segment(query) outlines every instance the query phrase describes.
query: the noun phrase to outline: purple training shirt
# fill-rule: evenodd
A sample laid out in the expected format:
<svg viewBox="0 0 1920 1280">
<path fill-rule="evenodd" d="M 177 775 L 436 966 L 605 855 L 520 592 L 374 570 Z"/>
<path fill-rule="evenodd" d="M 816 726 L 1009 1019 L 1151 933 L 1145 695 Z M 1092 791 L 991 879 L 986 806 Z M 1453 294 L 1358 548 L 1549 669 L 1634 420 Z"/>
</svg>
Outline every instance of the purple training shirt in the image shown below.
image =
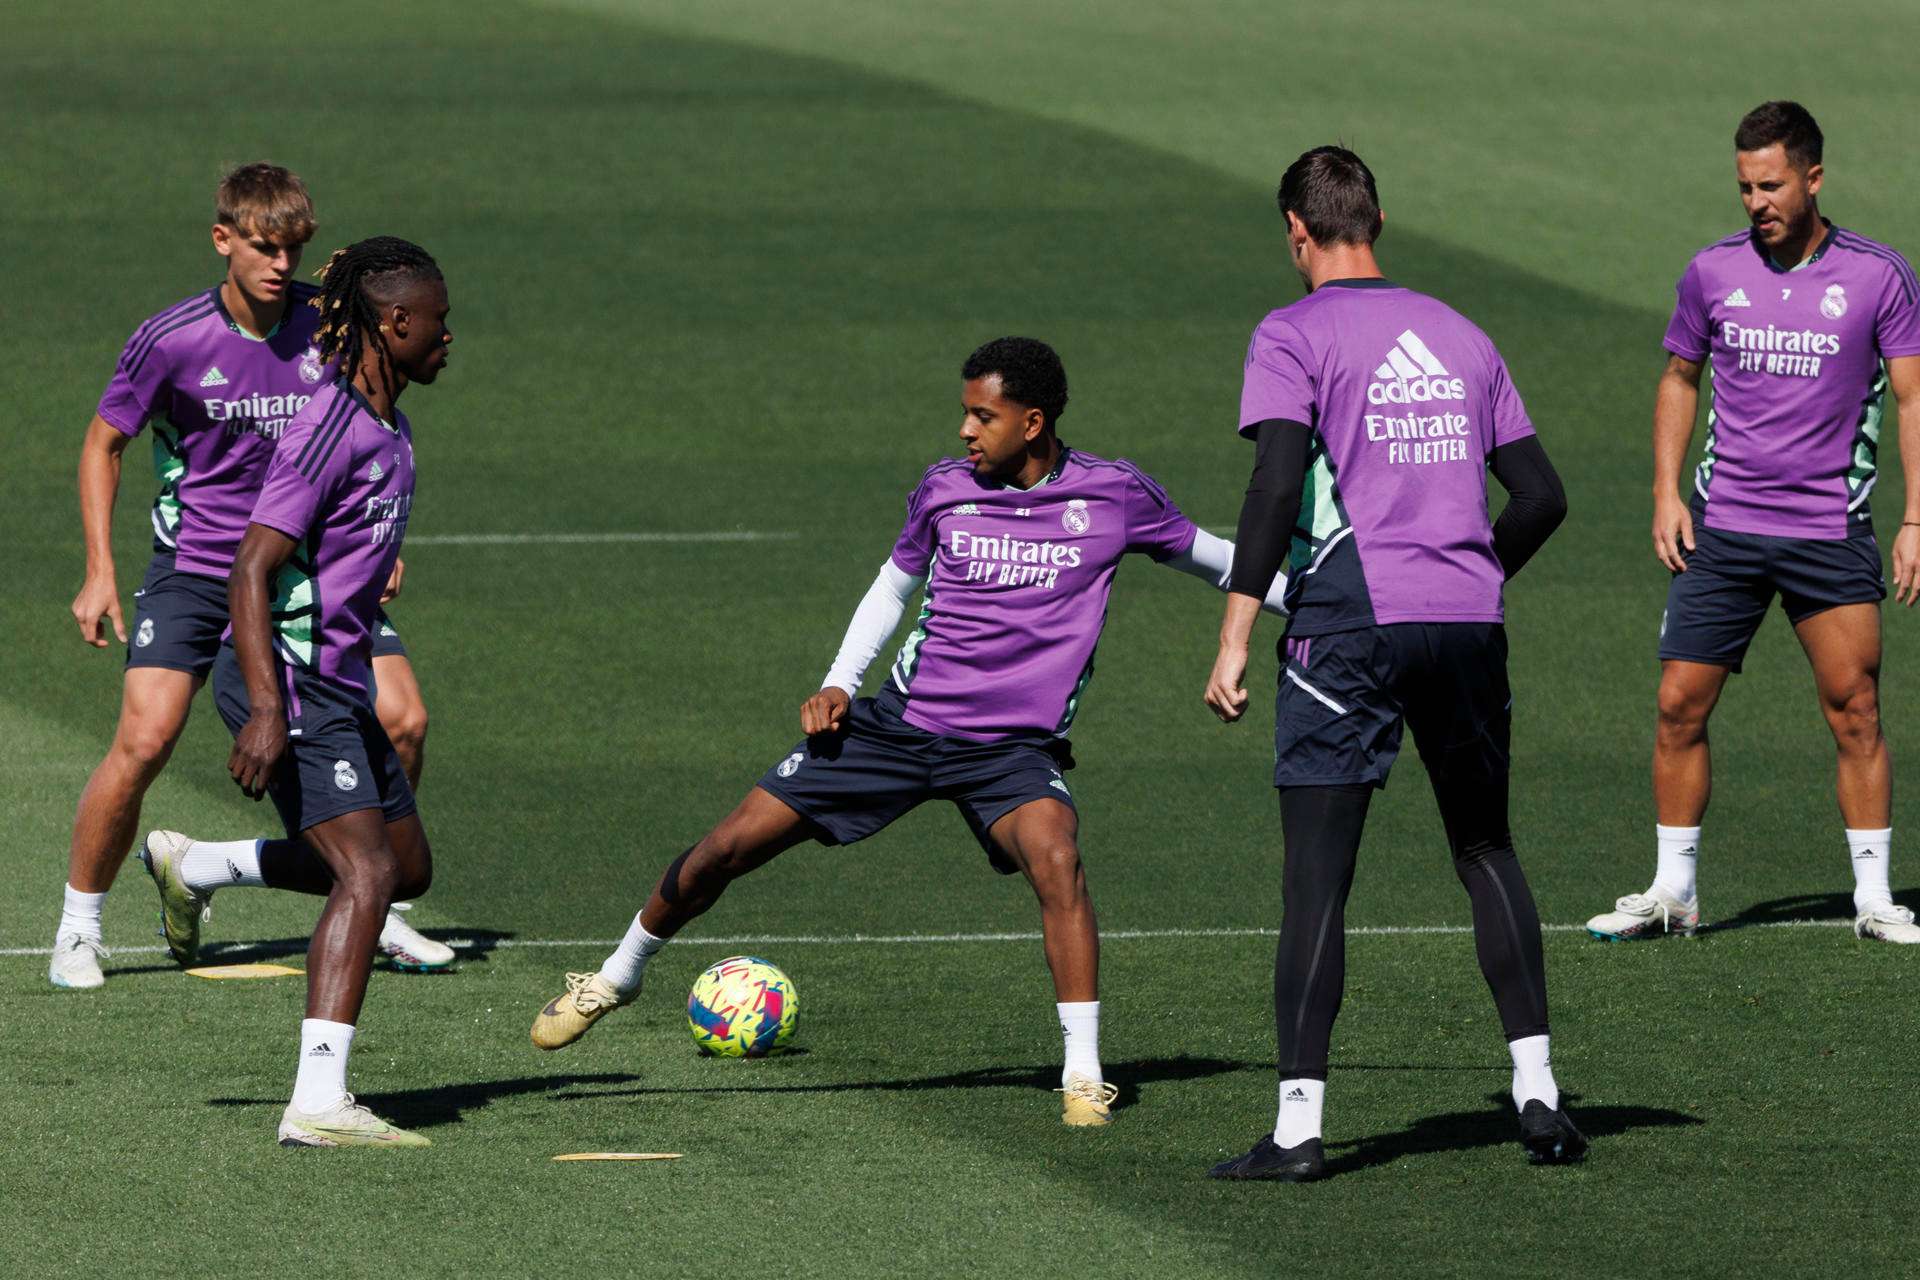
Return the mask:
<svg viewBox="0 0 1920 1280">
<path fill-rule="evenodd" d="M 900 571 L 929 579 L 918 623 L 898 654 L 889 679 L 908 700 L 902 718 L 928 732 L 987 742 L 1023 734 L 1066 734 L 1090 677 L 1114 573 L 1123 554 L 1139 551 L 1161 561 L 1190 549 L 1197 530 L 1154 481 L 1133 463 L 1064 448 L 1054 471 L 1030 489 L 1021 490 L 978 478 L 962 458 L 934 464 L 908 499 L 908 518 L 890 557 Z"/>
<path fill-rule="evenodd" d="M 396 410 L 396 423 L 390 426 L 375 415 L 362 396 L 342 379 L 321 389 L 287 427 L 273 453 L 250 520 L 282 532 L 299 543 L 273 583 L 272 619 L 277 652 L 290 667 L 334 681 L 365 697 L 378 602 L 404 539 L 414 488 L 413 451 L 408 420 Z"/>
<path fill-rule="evenodd" d="M 1797 268 L 1781 269 L 1750 231 L 1727 237 L 1697 253 L 1676 286 L 1676 305 L 1663 342 L 1667 351 L 1689 361 L 1711 360 L 1709 429 L 1694 486 L 1706 526 L 1741 533 L 1827 540 L 1872 534 L 1868 498 L 1877 475 L 1877 451 L 1886 381 L 1882 360 L 1920 354 L 1920 283 L 1899 253 L 1850 231 L 1831 226 L 1818 250 Z"/>
<path fill-rule="evenodd" d="M 1242 434 L 1263 421 L 1282 418 L 1312 427 L 1309 468 L 1290 558 L 1289 636 L 1307 636 L 1402 622 L 1501 622 L 1503 573 L 1493 551 L 1486 488 L 1486 459 L 1494 448 L 1535 433 L 1497 349 L 1476 326 L 1438 300 L 1383 280 L 1334 280 L 1265 318 L 1254 331 L 1246 360 L 1240 414 Z"/>
<path fill-rule="evenodd" d="M 173 553 L 178 570 L 225 579 L 244 529 L 275 441 L 328 377 L 313 338 L 320 316 L 309 303 L 316 290 L 296 283 L 288 289 L 288 308 L 280 324 L 262 340 L 246 335 L 228 314 L 216 286 L 151 317 L 129 339 L 97 408 L 98 416 L 131 438 L 151 424 L 159 492 L 151 509 L 156 554 Z"/>
</svg>

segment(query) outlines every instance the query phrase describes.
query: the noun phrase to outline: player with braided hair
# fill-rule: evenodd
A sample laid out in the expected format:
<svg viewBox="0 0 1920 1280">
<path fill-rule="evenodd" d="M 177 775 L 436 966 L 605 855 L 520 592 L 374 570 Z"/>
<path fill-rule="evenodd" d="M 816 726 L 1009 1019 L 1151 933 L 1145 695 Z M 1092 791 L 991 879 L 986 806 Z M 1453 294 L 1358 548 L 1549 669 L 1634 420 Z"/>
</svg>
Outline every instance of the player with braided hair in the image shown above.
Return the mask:
<svg viewBox="0 0 1920 1280">
<path fill-rule="evenodd" d="M 247 795 L 271 795 L 289 838 L 275 841 L 196 842 L 166 831 L 149 836 L 149 864 L 161 889 L 168 942 L 191 930 L 207 885 L 193 867 L 231 857 L 272 887 L 327 897 L 308 952 L 309 987 L 298 1074 L 278 1135 L 284 1146 L 427 1146 L 427 1139 L 383 1122 L 345 1090 L 346 1064 L 382 924 L 393 901 L 423 894 L 431 881 L 431 856 L 407 775 L 371 704 L 370 660 L 381 595 L 399 555 L 414 491 L 411 427 L 396 403 L 408 385 L 433 382 L 448 359 L 447 290 L 438 266 L 424 249 L 384 236 L 351 245 L 328 262 L 320 292 L 319 353 L 340 373 L 290 421 L 274 452 L 227 582 L 232 628 L 214 667 L 216 705 L 235 738 L 228 771 Z"/>
</svg>

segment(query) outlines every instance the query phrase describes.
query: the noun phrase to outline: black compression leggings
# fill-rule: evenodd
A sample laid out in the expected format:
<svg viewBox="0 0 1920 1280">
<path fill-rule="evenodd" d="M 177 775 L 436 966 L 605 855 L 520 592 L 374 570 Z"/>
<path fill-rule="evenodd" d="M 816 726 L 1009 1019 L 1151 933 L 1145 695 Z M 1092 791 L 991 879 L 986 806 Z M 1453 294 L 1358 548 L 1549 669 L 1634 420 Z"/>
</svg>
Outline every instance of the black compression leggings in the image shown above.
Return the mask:
<svg viewBox="0 0 1920 1280">
<path fill-rule="evenodd" d="M 1364 785 L 1281 788 L 1279 794 L 1285 850 L 1283 884 L 1284 912 L 1275 964 L 1274 989 L 1279 1077 L 1326 1079 L 1331 1033 L 1344 988 L 1344 909 L 1353 879 L 1360 837 L 1374 788 Z M 1505 777 L 1464 786 L 1435 783 L 1456 871 L 1471 899 L 1477 955 L 1509 1041 L 1548 1032 L 1543 953 L 1537 909 L 1513 849 L 1507 819 L 1507 783 Z"/>
</svg>

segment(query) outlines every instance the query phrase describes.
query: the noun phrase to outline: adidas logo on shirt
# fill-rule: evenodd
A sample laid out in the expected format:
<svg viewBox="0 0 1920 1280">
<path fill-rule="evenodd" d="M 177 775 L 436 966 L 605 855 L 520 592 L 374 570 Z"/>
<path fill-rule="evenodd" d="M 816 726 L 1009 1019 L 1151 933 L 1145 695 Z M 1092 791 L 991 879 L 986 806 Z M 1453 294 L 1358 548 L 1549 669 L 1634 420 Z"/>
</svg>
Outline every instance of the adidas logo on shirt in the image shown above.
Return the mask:
<svg viewBox="0 0 1920 1280">
<path fill-rule="evenodd" d="M 370 466 L 368 474 L 368 480 L 372 483 L 378 483 L 383 479 L 385 474 L 376 459 Z"/>
<path fill-rule="evenodd" d="M 1374 371 L 1375 380 L 1367 389 L 1368 403 L 1375 405 L 1421 403 L 1437 400 L 1464 400 L 1466 396 L 1463 379 L 1448 376 L 1448 371 L 1416 334 L 1410 329 L 1400 335 L 1382 363 Z"/>
<path fill-rule="evenodd" d="M 206 371 L 199 383 L 200 387 L 205 388 L 227 386 L 229 381 L 215 365 Z"/>
<path fill-rule="evenodd" d="M 1744 308 L 1752 305 L 1743 288 L 1737 288 L 1725 298 L 1723 305 L 1727 307 L 1739 307 Z"/>
</svg>

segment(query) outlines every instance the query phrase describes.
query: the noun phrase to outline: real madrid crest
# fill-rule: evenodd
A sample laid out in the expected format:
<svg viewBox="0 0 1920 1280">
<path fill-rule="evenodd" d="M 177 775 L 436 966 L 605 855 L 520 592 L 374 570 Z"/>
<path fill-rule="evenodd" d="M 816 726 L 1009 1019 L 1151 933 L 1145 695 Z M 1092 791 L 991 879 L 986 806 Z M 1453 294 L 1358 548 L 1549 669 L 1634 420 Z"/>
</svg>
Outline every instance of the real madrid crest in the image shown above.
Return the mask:
<svg viewBox="0 0 1920 1280">
<path fill-rule="evenodd" d="M 310 385 L 318 384 L 323 377 L 324 366 L 317 346 L 310 345 L 302 355 L 298 364 L 298 371 L 303 381 Z"/>
<path fill-rule="evenodd" d="M 1819 306 L 1822 315 L 1833 320 L 1838 320 L 1847 312 L 1848 304 L 1843 286 L 1837 283 L 1828 286 Z"/>
<path fill-rule="evenodd" d="M 1071 499 L 1062 515 L 1062 525 L 1069 532 L 1075 534 L 1083 534 L 1089 531 L 1091 524 L 1087 501 L 1081 499 Z"/>
</svg>

